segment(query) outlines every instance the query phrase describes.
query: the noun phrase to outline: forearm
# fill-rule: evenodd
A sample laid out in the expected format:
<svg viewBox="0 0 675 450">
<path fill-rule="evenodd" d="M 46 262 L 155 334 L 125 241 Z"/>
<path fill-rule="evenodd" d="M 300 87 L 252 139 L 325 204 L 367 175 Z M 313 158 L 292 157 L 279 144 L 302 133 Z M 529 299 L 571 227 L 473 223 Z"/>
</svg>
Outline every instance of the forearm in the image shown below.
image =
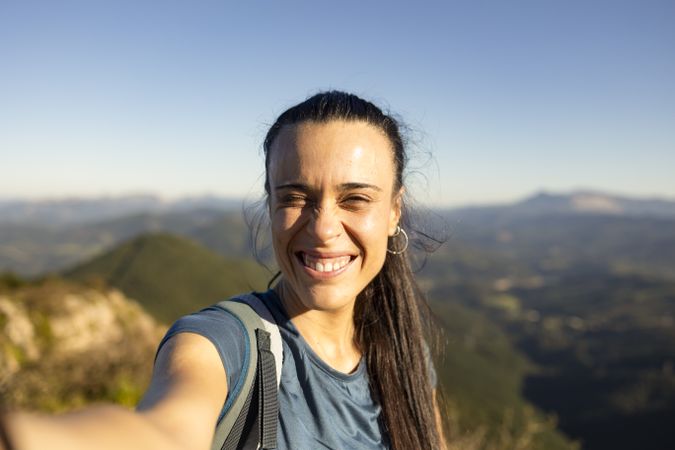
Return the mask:
<svg viewBox="0 0 675 450">
<path fill-rule="evenodd" d="M 5 424 L 13 449 L 2 450 L 28 450 L 49 448 L 53 450 L 88 450 L 92 449 L 103 450 L 144 450 L 153 449 L 182 450 L 187 448 L 143 415 L 114 405 L 93 407 L 79 412 L 56 416 L 52 416 L 24 413 L 14 413 L 5 416 Z M 0 449 L 5 447 L 0 443 Z"/>
</svg>

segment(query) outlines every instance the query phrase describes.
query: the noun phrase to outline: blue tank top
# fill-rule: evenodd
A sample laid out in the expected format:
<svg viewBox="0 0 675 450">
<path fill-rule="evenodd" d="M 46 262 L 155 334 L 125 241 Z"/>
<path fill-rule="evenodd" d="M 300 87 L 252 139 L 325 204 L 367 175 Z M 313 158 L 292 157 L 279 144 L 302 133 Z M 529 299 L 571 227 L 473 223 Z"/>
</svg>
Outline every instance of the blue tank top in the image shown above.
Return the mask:
<svg viewBox="0 0 675 450">
<path fill-rule="evenodd" d="M 314 353 L 288 317 L 275 291 L 255 294 L 268 306 L 278 325 L 282 339 L 284 357 L 279 394 L 278 450 L 315 449 L 388 449 L 389 443 L 380 416 L 381 409 L 372 399 L 368 382 L 367 368 L 363 357 L 354 373 L 346 374 L 333 369 Z M 245 346 L 245 332 L 241 323 L 229 313 L 219 308 L 211 307 L 181 318 L 173 324 L 160 344 L 160 348 L 173 335 L 183 332 L 191 332 L 199 334 L 210 340 L 218 351 L 226 372 L 230 389 L 237 384 L 242 374 Z M 229 394 L 220 417 L 224 416 L 229 398 Z"/>
</svg>

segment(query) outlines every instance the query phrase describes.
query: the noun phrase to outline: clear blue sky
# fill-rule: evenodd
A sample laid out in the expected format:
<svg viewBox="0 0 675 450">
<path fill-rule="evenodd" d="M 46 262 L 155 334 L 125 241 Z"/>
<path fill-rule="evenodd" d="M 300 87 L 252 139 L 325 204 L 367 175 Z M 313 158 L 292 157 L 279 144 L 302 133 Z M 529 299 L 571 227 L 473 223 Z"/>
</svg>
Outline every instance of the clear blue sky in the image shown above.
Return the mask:
<svg viewBox="0 0 675 450">
<path fill-rule="evenodd" d="M 418 177 L 414 183 L 423 201 L 449 205 L 511 201 L 541 189 L 556 191 L 589 188 L 630 195 L 675 198 L 675 3 L 671 1 L 467 1 L 463 2 L 321 1 L 50 1 L 0 0 L 0 197 L 51 197 L 150 192 L 172 197 L 208 193 L 238 196 L 260 192 L 262 166 L 259 146 L 268 125 L 285 108 L 322 88 L 347 89 L 389 107 L 416 130 L 413 141 L 429 186 Z M 433 152 L 434 161 L 424 163 L 427 151 Z"/>
</svg>

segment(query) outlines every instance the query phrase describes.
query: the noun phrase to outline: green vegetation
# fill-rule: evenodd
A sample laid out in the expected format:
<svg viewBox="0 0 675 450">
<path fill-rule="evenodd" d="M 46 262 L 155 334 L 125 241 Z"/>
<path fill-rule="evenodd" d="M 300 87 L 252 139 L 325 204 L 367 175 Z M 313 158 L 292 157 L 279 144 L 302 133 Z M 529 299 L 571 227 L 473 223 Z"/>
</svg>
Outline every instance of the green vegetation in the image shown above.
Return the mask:
<svg viewBox="0 0 675 450">
<path fill-rule="evenodd" d="M 476 311 L 503 330 L 515 347 L 533 363 L 524 370 L 520 393 L 548 414 L 555 413 L 562 430 L 591 449 L 661 449 L 675 446 L 675 435 L 668 424 L 675 415 L 675 378 L 672 367 L 675 360 L 675 274 L 675 222 L 671 219 L 652 219 L 592 216 L 578 217 L 556 216 L 483 218 L 467 220 L 455 229 L 456 239 L 430 258 L 421 275 L 432 297 Z M 464 402 L 459 410 L 471 410 Z"/>
<path fill-rule="evenodd" d="M 12 272 L 0 272 L 0 293 L 10 290 L 18 288 L 26 283 L 21 277 Z"/>
<path fill-rule="evenodd" d="M 119 289 L 128 296 L 140 302 L 148 312 L 165 323 L 171 323 L 179 317 L 241 292 L 264 289 L 270 274 L 253 261 L 238 259 L 226 259 L 187 239 L 167 234 L 153 234 L 138 237 L 94 259 L 65 272 L 66 278 L 93 283 L 100 282 Z"/>
<path fill-rule="evenodd" d="M 445 341 L 443 356 L 437 366 L 437 371 L 448 405 L 449 434 L 455 442 L 463 442 L 462 448 L 490 449 L 509 448 L 536 449 L 569 449 L 575 446 L 556 430 L 555 418 L 546 416 L 525 402 L 521 395 L 521 385 L 528 366 L 527 360 L 513 349 L 506 335 L 481 315 L 457 304 L 437 301 L 433 303 L 433 309 L 444 332 Z"/>
</svg>

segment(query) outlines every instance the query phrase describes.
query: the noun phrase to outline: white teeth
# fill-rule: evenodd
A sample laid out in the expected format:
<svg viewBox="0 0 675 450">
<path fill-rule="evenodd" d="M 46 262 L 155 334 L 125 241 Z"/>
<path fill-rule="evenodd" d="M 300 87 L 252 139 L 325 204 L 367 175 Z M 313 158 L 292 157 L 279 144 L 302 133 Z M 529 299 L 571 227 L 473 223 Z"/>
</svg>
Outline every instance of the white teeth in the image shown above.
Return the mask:
<svg viewBox="0 0 675 450">
<path fill-rule="evenodd" d="M 336 271 L 346 266 L 350 261 L 350 256 L 345 256 L 334 258 L 327 259 L 325 258 L 320 259 L 311 257 L 304 253 L 303 254 L 303 261 L 306 266 L 315 270 L 319 272 L 331 272 Z"/>
</svg>

